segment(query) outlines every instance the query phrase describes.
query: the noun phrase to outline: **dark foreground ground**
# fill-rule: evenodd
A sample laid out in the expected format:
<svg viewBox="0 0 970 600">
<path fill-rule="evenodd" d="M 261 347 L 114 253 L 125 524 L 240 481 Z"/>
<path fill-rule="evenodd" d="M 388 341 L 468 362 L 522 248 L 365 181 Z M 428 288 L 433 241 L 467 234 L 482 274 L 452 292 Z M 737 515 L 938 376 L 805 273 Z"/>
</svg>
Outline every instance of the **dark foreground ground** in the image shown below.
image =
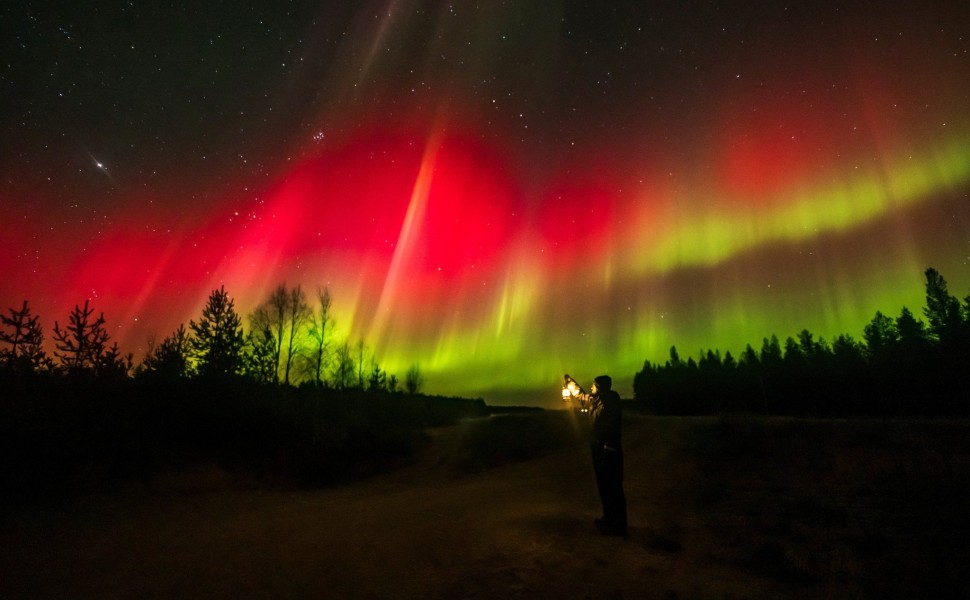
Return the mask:
<svg viewBox="0 0 970 600">
<path fill-rule="evenodd" d="M 626 417 L 627 491 L 632 529 L 629 540 L 598 537 L 591 523 L 599 510 L 586 448 L 572 414 L 546 413 L 476 421 L 436 431 L 416 463 L 392 473 L 335 489 L 309 491 L 264 488 L 209 465 L 160 476 L 151 481 L 30 507 L 6 508 L 0 518 L 0 598 L 913 598 L 970 597 L 970 423 L 961 421 L 830 421 L 653 417 Z"/>
</svg>

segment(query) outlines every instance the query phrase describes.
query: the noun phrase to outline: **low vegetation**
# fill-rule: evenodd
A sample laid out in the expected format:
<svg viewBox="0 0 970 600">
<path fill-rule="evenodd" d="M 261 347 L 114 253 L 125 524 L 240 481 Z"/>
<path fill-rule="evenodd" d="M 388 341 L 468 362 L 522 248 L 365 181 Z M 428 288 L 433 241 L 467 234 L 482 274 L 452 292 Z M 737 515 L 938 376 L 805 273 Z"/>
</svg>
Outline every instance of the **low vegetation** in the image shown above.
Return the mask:
<svg viewBox="0 0 970 600">
<path fill-rule="evenodd" d="M 0 405 L 0 497 L 31 499 L 50 494 L 62 494 L 119 481 L 144 480 L 161 471 L 187 467 L 201 463 L 215 463 L 242 479 L 272 485 L 311 487 L 330 484 L 386 470 L 408 460 L 424 440 L 423 428 L 454 423 L 463 418 L 486 415 L 484 401 L 416 395 L 257 384 L 239 377 L 167 381 L 134 379 L 106 382 L 81 378 L 18 379 L 8 375 L 0 385 L 11 394 Z"/>
</svg>

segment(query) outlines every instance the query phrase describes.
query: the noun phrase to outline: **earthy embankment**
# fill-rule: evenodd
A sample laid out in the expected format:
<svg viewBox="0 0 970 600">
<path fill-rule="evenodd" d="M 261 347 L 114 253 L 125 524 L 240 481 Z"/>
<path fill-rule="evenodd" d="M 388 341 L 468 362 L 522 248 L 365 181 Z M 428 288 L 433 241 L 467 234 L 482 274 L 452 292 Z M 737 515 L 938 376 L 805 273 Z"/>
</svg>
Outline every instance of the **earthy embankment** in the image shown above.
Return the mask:
<svg viewBox="0 0 970 600">
<path fill-rule="evenodd" d="M 260 489 L 211 466 L 158 477 L 148 482 L 51 503 L 7 510 L 0 519 L 0 598 L 744 598 L 967 597 L 970 593 L 970 551 L 964 535 L 970 528 L 970 423 L 947 421 L 822 421 L 628 417 L 625 440 L 631 531 L 629 540 L 598 537 L 591 524 L 599 509 L 582 434 L 565 412 L 476 421 L 436 431 L 416 463 L 395 472 L 334 489 L 311 491 Z"/>
</svg>

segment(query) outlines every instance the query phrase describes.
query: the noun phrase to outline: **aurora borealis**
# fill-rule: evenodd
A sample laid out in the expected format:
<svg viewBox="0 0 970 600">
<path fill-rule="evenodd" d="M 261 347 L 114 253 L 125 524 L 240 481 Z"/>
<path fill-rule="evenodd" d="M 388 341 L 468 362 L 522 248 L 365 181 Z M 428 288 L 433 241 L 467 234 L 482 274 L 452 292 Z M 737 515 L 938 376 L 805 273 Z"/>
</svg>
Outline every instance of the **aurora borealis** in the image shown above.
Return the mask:
<svg viewBox="0 0 970 600">
<path fill-rule="evenodd" d="M 198 315 L 209 291 L 223 284 L 246 315 L 278 284 L 330 287 L 340 336 L 364 340 L 384 368 L 398 374 L 419 362 L 430 392 L 533 404 L 555 402 L 564 371 L 584 381 L 609 372 L 623 394 L 644 360 L 662 361 L 673 344 L 686 356 L 711 347 L 737 352 L 773 333 L 783 338 L 805 328 L 829 340 L 842 332 L 858 337 L 875 312 L 923 307 L 923 270 L 935 266 L 961 298 L 970 287 L 970 6 L 963 2 L 922 2 L 901 6 L 864 2 L 821 2 L 795 6 L 708 2 L 324 2 L 98 4 L 96 9 L 30 1 L 3 8 L 0 300 L 5 308 L 28 300 L 47 331 L 87 297 L 105 315 L 114 339 L 139 359 L 152 332 L 161 337 Z"/>
</svg>

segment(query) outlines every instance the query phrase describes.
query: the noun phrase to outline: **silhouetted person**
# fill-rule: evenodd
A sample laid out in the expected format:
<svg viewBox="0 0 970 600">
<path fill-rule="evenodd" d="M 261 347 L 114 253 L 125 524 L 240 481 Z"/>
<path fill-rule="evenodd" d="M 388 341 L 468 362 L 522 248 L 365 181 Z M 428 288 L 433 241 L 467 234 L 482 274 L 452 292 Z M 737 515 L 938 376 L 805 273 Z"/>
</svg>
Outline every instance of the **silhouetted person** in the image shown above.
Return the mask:
<svg viewBox="0 0 970 600">
<path fill-rule="evenodd" d="M 627 533 L 627 515 L 625 495 L 623 489 L 623 454 L 621 445 L 622 409 L 620 397 L 612 388 L 612 379 L 605 374 L 595 378 L 591 392 L 589 409 L 592 420 L 591 436 L 590 440 L 593 464 L 599 493 L 603 509 L 603 517 L 594 521 L 601 534 L 626 537 Z"/>
</svg>

